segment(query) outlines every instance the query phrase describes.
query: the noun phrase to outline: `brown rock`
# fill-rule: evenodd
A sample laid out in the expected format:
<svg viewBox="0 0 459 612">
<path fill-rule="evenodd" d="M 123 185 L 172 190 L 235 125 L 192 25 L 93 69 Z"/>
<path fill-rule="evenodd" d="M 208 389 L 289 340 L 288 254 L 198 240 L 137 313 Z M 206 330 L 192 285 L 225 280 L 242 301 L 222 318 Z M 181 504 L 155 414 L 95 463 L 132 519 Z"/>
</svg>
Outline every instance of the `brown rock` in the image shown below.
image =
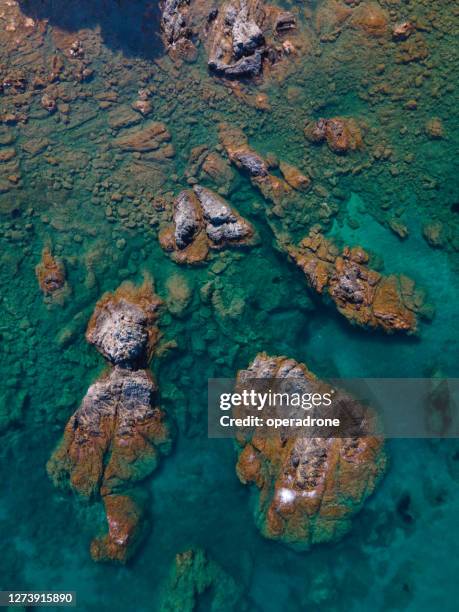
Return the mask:
<svg viewBox="0 0 459 612">
<path fill-rule="evenodd" d="M 237 475 L 243 484 L 254 484 L 259 491 L 257 508 L 255 512 L 256 522 L 264 536 L 304 549 L 312 544 L 334 540 L 342 536 L 350 527 L 350 518 L 361 509 L 365 500 L 373 491 L 385 470 L 386 460 L 382 439 L 371 435 L 351 438 L 335 437 L 297 437 L 254 429 L 253 433 L 242 433 L 237 437 L 241 448 L 236 468 Z M 283 385 L 294 377 L 296 389 L 306 389 L 308 393 L 332 393 L 334 402 L 340 401 L 342 407 L 369 416 L 369 409 L 355 405 L 355 400 L 317 379 L 304 365 L 285 357 L 271 357 L 261 352 L 246 370 L 238 373 L 236 389 L 241 390 L 248 388 L 245 381 L 267 379 L 270 389 L 281 392 L 286 390 Z"/>
<path fill-rule="evenodd" d="M 311 230 L 310 234 L 296 247 L 289 247 L 288 252 L 305 274 L 309 285 L 320 293 L 328 294 L 341 314 L 353 323 L 366 327 L 382 329 L 387 332 L 402 331 L 413 333 L 417 331 L 417 314 L 423 315 L 422 304 L 415 300 L 407 300 L 403 288 L 402 277 L 393 275 L 385 277 L 368 267 L 368 254 L 359 247 L 345 247 L 340 255 L 332 242 L 325 239 L 319 231 Z"/>
<path fill-rule="evenodd" d="M 301 191 L 308 191 L 311 185 L 311 179 L 300 172 L 296 167 L 291 165 L 284 162 L 280 162 L 279 166 L 280 170 L 286 181 L 292 188 Z"/>
<path fill-rule="evenodd" d="M 42 258 L 40 262 L 36 267 L 36 274 L 40 288 L 46 296 L 50 296 L 64 288 L 66 284 L 65 271 L 63 263 L 54 258 L 49 247 L 45 247 L 42 252 Z"/>
</svg>

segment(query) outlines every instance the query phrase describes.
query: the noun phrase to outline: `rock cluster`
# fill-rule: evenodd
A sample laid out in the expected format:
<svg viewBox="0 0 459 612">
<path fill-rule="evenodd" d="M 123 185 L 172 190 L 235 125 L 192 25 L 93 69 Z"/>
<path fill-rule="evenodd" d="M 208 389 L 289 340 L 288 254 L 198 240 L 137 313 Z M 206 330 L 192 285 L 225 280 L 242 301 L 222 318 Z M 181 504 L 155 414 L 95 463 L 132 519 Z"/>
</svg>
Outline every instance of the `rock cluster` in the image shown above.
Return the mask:
<svg viewBox="0 0 459 612">
<path fill-rule="evenodd" d="M 271 6 L 265 6 L 263 0 L 228 0 L 219 9 L 209 26 L 206 42 L 209 57 L 208 64 L 210 70 L 216 74 L 227 78 L 254 77 L 259 75 L 262 71 L 264 57 L 275 62 L 278 58 L 274 46 L 273 38 L 280 38 L 285 34 L 296 27 L 296 21 L 293 14 Z"/>
<path fill-rule="evenodd" d="M 331 151 L 338 154 L 341 154 L 362 148 L 363 144 L 362 136 L 360 128 L 355 120 L 351 118 L 335 117 L 328 119 L 321 118 L 316 122 L 308 123 L 305 127 L 304 133 L 306 138 L 311 142 L 318 143 L 326 142 Z"/>
<path fill-rule="evenodd" d="M 369 256 L 361 247 L 345 247 L 340 254 L 337 247 L 317 230 L 313 228 L 307 237 L 303 239 L 297 247 L 286 247 L 290 256 L 304 272 L 309 286 L 321 294 L 327 294 L 335 304 L 339 312 L 351 322 L 364 327 L 379 328 L 386 332 L 403 331 L 410 333 L 416 332 L 418 323 L 417 315 L 424 315 L 424 296 L 415 286 L 414 281 L 403 275 L 392 275 L 384 276 L 368 266 Z"/>
<path fill-rule="evenodd" d="M 142 532 L 142 509 L 131 490 L 134 483 L 146 477 L 155 469 L 160 453 L 168 449 L 170 442 L 164 413 L 156 406 L 157 389 L 150 372 L 145 367 L 160 333 L 155 325 L 161 300 L 154 293 L 151 282 L 147 281 L 139 288 L 129 283 L 121 285 L 114 294 L 105 294 L 97 305 L 88 327 L 86 337 L 104 356 L 112 367 L 90 386 L 80 406 L 70 419 L 65 429 L 63 438 L 47 464 L 48 473 L 56 486 L 71 489 L 88 499 L 102 498 L 107 516 L 108 532 L 91 543 L 91 554 L 95 560 L 110 560 L 126 562 L 135 550 Z"/>
<path fill-rule="evenodd" d="M 206 259 L 210 249 L 220 249 L 230 246 L 242 246 L 252 244 L 255 234 L 253 227 L 244 219 L 220 196 L 216 193 L 199 185 L 194 185 L 193 190 L 182 191 L 174 201 L 173 224 L 161 232 L 159 237 L 161 246 L 167 251 L 171 252 L 173 259 L 179 263 L 197 263 Z"/>
<path fill-rule="evenodd" d="M 350 518 L 360 510 L 365 500 L 372 492 L 386 469 L 386 457 L 382 439 L 374 436 L 351 438 L 326 437 L 318 438 L 283 437 L 281 433 L 271 433 L 268 437 L 256 430 L 251 434 L 239 436 L 239 454 L 236 470 L 242 484 L 255 484 L 259 492 L 255 515 L 256 522 L 265 537 L 282 541 L 295 547 L 305 549 L 312 544 L 334 540 L 342 536 L 350 527 Z M 239 372 L 236 385 L 239 389 L 250 379 L 269 379 L 270 389 L 274 381 L 294 380 L 312 392 L 330 391 L 330 387 L 316 378 L 304 365 L 285 357 L 271 357 L 261 352 L 245 371 Z"/>
<path fill-rule="evenodd" d="M 304 192 L 308 190 L 311 184 L 311 179 L 303 174 L 295 167 L 282 161 L 279 167 L 284 179 L 269 172 L 269 166 L 267 161 L 250 147 L 246 135 L 238 128 L 222 122 L 219 126 L 219 133 L 220 141 L 232 163 L 248 175 L 253 185 L 259 189 L 264 197 L 276 204 L 285 203 L 285 199 L 295 195 L 294 191 Z"/>
</svg>

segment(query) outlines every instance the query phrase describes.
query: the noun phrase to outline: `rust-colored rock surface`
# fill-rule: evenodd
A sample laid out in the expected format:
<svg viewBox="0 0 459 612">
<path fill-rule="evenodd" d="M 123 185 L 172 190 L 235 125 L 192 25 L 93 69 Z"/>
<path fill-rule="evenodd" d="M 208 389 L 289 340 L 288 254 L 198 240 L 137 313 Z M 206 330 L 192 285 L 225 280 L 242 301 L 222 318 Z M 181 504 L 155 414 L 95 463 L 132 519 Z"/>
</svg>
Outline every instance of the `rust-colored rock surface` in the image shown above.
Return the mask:
<svg viewBox="0 0 459 612">
<path fill-rule="evenodd" d="M 356 121 L 352 118 L 335 117 L 328 119 L 320 119 L 316 122 L 306 124 L 304 132 L 306 137 L 310 142 L 319 143 L 326 141 L 329 148 L 335 153 L 342 154 L 351 151 L 357 150 L 362 148 L 363 144 L 362 134 L 359 126 Z"/>
<path fill-rule="evenodd" d="M 91 543 L 90 550 L 92 558 L 96 561 L 115 561 L 121 563 L 126 563 L 138 544 L 142 534 L 142 510 L 130 496 L 126 495 L 106 495 L 104 499 L 105 512 L 107 517 L 108 531 L 106 535 L 94 539 Z"/>
<path fill-rule="evenodd" d="M 259 491 L 255 515 L 256 522 L 265 537 L 285 542 L 299 548 L 307 548 L 312 544 L 334 540 L 340 537 L 349 530 L 351 517 L 360 510 L 367 497 L 371 494 L 386 469 L 386 456 L 381 438 L 372 436 L 357 438 L 313 438 L 286 437 L 274 432 L 267 436 L 256 431 L 252 436 L 239 436 L 240 450 L 236 470 L 238 477 L 243 484 L 254 484 Z M 242 388 L 247 379 L 270 379 L 270 385 L 283 380 L 295 378 L 311 392 L 330 391 L 330 387 L 323 383 L 302 364 L 285 357 L 271 357 L 261 352 L 245 371 L 239 372 L 236 386 Z"/>
<path fill-rule="evenodd" d="M 366 327 L 382 329 L 386 332 L 403 331 L 410 333 L 416 332 L 418 323 L 416 315 L 423 314 L 423 294 L 415 288 L 414 282 L 406 276 L 400 275 L 385 276 L 368 267 L 369 255 L 360 247 L 345 247 L 340 253 L 336 246 L 319 232 L 313 229 L 307 237 L 303 239 L 297 247 L 288 247 L 289 254 L 306 275 L 309 286 L 319 293 L 328 295 L 335 304 L 339 312 L 351 322 Z"/>
<path fill-rule="evenodd" d="M 65 272 L 63 264 L 53 256 L 50 247 L 45 247 L 42 252 L 42 257 L 40 262 L 36 267 L 36 274 L 40 288 L 45 296 L 50 296 L 64 288 L 66 283 Z"/>
<path fill-rule="evenodd" d="M 88 326 L 87 337 L 113 366 L 90 386 L 80 406 L 67 423 L 63 437 L 47 464 L 48 474 L 56 486 L 70 489 L 88 499 L 102 498 L 106 509 L 108 526 L 107 534 L 93 541 L 90 551 L 94 559 L 125 562 L 134 552 L 140 537 L 141 509 L 130 493 L 134 484 L 147 476 L 156 468 L 159 456 L 170 448 L 169 432 L 164 413 L 157 405 L 157 388 L 149 370 L 137 368 L 146 367 L 159 334 L 156 324 L 157 310 L 161 302 L 154 292 L 151 282 L 147 280 L 139 288 L 127 282 L 115 292 L 106 294 L 98 303 Z"/>
<path fill-rule="evenodd" d="M 162 231 L 159 236 L 160 244 L 166 251 L 171 252 L 174 260 L 178 263 L 198 263 L 206 259 L 211 248 L 217 250 L 232 246 L 244 246 L 252 244 L 255 234 L 253 227 L 244 219 L 220 196 L 216 193 L 199 185 L 195 185 L 193 190 L 182 191 L 174 201 L 173 224 Z"/>
</svg>

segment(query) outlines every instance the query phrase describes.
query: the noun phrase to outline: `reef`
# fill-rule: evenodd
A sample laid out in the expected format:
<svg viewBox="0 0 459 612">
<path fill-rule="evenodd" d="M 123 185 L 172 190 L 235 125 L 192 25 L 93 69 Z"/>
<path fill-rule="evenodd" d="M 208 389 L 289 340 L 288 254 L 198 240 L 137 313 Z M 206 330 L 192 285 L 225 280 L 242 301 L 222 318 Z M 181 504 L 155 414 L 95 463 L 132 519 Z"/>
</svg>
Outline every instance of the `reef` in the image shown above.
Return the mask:
<svg viewBox="0 0 459 612">
<path fill-rule="evenodd" d="M 174 201 L 173 210 L 173 224 L 162 231 L 159 236 L 160 244 L 166 251 L 171 252 L 174 260 L 178 263 L 187 263 L 192 264 L 201 262 L 207 259 L 210 249 L 220 250 L 229 246 L 248 246 L 254 243 L 255 232 L 251 224 L 241 217 L 219 194 L 199 185 L 194 185 L 192 190 L 182 191 Z"/>
<path fill-rule="evenodd" d="M 415 287 L 414 281 L 403 275 L 383 275 L 368 266 L 369 256 L 361 247 L 346 247 L 340 252 L 334 243 L 324 237 L 320 230 L 313 228 L 297 247 L 287 246 L 288 253 L 305 274 L 309 286 L 320 294 L 328 295 L 334 303 L 338 311 L 352 323 L 365 327 L 381 329 L 386 332 L 403 331 L 409 333 L 416 333 L 418 326 L 418 315 L 427 315 L 427 308 L 424 302 L 424 293 Z"/>
<path fill-rule="evenodd" d="M 374 490 L 386 468 L 386 456 L 382 438 L 373 436 L 347 438 L 331 437 L 286 437 L 281 433 L 270 432 L 269 436 L 255 429 L 252 434 L 239 433 L 238 438 L 239 453 L 236 469 L 237 475 L 243 484 L 255 485 L 258 491 L 255 512 L 255 521 L 265 537 L 281 541 L 300 549 L 306 549 L 313 544 L 337 540 L 349 530 L 352 516 L 361 509 L 365 501 Z M 246 381 L 252 379 L 268 379 L 271 386 L 294 380 L 295 384 L 312 392 L 330 392 L 332 387 L 322 382 L 302 364 L 285 357 L 271 357 L 261 352 L 247 368 L 237 375 L 236 388 L 242 389 Z"/>
<path fill-rule="evenodd" d="M 232 577 L 223 570 L 216 562 L 209 558 L 202 549 L 191 549 L 176 555 L 174 564 L 168 582 L 165 587 L 159 608 L 160 612 L 174 612 L 178 610 L 182 612 L 192 612 L 197 609 L 205 598 L 210 604 L 209 610 L 223 611 L 249 610 L 244 600 L 241 588 Z"/>
<path fill-rule="evenodd" d="M 66 425 L 63 438 L 47 464 L 47 471 L 56 486 L 70 489 L 89 500 L 101 498 L 104 504 L 109 532 L 91 542 L 91 554 L 95 560 L 110 560 L 124 563 L 132 556 L 140 540 L 143 529 L 143 512 L 132 486 L 149 475 L 156 468 L 160 454 L 168 451 L 171 443 L 164 413 L 157 405 L 157 388 L 150 371 L 145 369 L 159 336 L 156 321 L 161 300 L 154 292 L 151 281 L 146 281 L 139 288 L 129 283 L 122 284 L 115 292 L 104 295 L 97 304 L 86 333 L 87 340 L 97 348 L 112 366 L 90 386 L 80 406 Z"/>
</svg>

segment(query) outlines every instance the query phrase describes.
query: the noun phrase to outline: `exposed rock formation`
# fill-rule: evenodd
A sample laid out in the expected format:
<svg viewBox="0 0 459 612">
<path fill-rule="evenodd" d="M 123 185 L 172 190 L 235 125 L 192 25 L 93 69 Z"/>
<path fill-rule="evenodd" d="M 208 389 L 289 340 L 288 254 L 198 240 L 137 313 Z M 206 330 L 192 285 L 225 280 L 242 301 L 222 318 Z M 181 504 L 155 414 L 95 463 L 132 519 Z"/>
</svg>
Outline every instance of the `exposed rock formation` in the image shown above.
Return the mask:
<svg viewBox="0 0 459 612">
<path fill-rule="evenodd" d="M 259 75 L 262 71 L 264 58 L 277 62 L 278 56 L 273 39 L 282 39 L 283 35 L 296 28 L 296 21 L 293 14 L 272 6 L 265 6 L 263 0 L 229 0 L 221 6 L 211 23 L 206 41 L 209 57 L 208 64 L 211 71 L 217 74 L 228 78 L 251 77 Z"/>
<path fill-rule="evenodd" d="M 65 270 L 63 264 L 53 256 L 49 247 L 45 247 L 42 252 L 42 258 L 40 262 L 36 267 L 36 274 L 40 288 L 45 296 L 51 296 L 57 292 L 62 292 L 66 285 Z"/>
<path fill-rule="evenodd" d="M 220 141 L 226 151 L 230 160 L 235 166 L 248 174 L 253 185 L 259 189 L 265 198 L 276 204 L 283 204 L 287 205 L 289 200 L 296 197 L 294 191 L 304 191 L 309 188 L 310 179 L 304 175 L 295 167 L 281 162 L 281 170 L 286 180 L 280 178 L 269 172 L 268 162 L 250 147 L 246 136 L 239 128 L 223 123 L 219 125 Z"/>
<path fill-rule="evenodd" d="M 159 331 L 155 325 L 161 301 L 150 289 L 147 285 L 137 288 L 127 284 L 120 286 L 114 294 L 106 294 L 98 302 L 88 325 L 86 336 L 87 341 L 95 346 L 100 353 L 112 364 L 128 368 L 145 367 L 158 338 Z"/>
<path fill-rule="evenodd" d="M 331 151 L 340 154 L 356 150 L 362 148 L 363 143 L 361 131 L 357 123 L 354 119 L 350 118 L 335 117 L 330 119 L 320 119 L 316 122 L 312 122 L 307 124 L 304 131 L 306 137 L 310 142 L 319 143 L 326 141 Z"/>
<path fill-rule="evenodd" d="M 317 230 L 313 229 L 307 237 L 296 247 L 287 247 L 289 254 L 306 275 L 308 285 L 321 294 L 327 294 L 335 304 L 339 312 L 351 322 L 365 327 L 380 328 L 387 332 L 402 331 L 413 333 L 417 330 L 417 314 L 423 315 L 423 294 L 415 288 L 414 281 L 403 275 L 394 275 L 384 276 L 368 267 L 369 256 L 361 247 L 345 247 L 341 253 L 333 243 L 329 241 Z"/>
<path fill-rule="evenodd" d="M 220 196 L 216 193 L 199 185 L 195 185 L 192 191 L 184 191 L 179 194 L 174 203 L 173 224 L 162 231 L 159 238 L 162 247 L 167 251 L 172 252 L 174 260 L 180 263 L 196 263 L 206 259 L 210 249 L 220 249 L 230 246 L 240 246 L 252 244 L 255 233 L 251 225 L 244 219 Z"/>
<path fill-rule="evenodd" d="M 96 560 L 113 560 L 124 562 L 132 555 L 140 538 L 142 510 L 129 491 L 133 484 L 149 475 L 155 469 L 160 453 L 169 449 L 170 441 L 164 413 L 156 406 L 156 386 L 149 371 L 135 368 L 146 366 L 159 333 L 155 324 L 160 300 L 153 291 L 152 284 L 147 281 L 138 289 L 127 282 L 113 294 L 106 294 L 98 303 L 87 330 L 87 338 L 114 366 L 90 386 L 79 408 L 70 419 L 65 429 L 63 438 L 47 464 L 47 470 L 56 486 L 71 489 L 88 499 L 102 498 L 106 509 L 108 526 L 108 534 L 94 540 L 91 546 L 91 553 Z"/>
<path fill-rule="evenodd" d="M 160 2 L 161 18 L 161 28 L 165 47 L 173 57 L 177 57 L 193 61 L 196 57 L 196 48 L 192 40 L 193 34 L 193 24 L 190 0 L 163 0 Z"/>
<path fill-rule="evenodd" d="M 372 493 L 386 466 L 386 457 L 381 439 L 377 437 L 347 438 L 306 438 L 292 437 L 285 439 L 282 435 L 273 432 L 267 437 L 256 430 L 252 436 L 239 436 L 240 451 L 236 469 L 239 478 L 243 484 L 255 484 L 259 492 L 255 516 L 257 524 L 266 537 L 282 541 L 300 548 L 306 548 L 311 544 L 333 540 L 343 535 L 350 527 L 350 518 L 360 510 L 366 498 Z M 270 357 L 263 353 L 257 356 L 248 369 L 238 374 L 237 385 L 239 389 L 244 388 L 244 382 L 253 379 L 266 379 L 279 381 L 292 378 L 312 392 L 330 391 L 330 387 L 316 378 L 304 365 L 284 357 Z"/>
</svg>

